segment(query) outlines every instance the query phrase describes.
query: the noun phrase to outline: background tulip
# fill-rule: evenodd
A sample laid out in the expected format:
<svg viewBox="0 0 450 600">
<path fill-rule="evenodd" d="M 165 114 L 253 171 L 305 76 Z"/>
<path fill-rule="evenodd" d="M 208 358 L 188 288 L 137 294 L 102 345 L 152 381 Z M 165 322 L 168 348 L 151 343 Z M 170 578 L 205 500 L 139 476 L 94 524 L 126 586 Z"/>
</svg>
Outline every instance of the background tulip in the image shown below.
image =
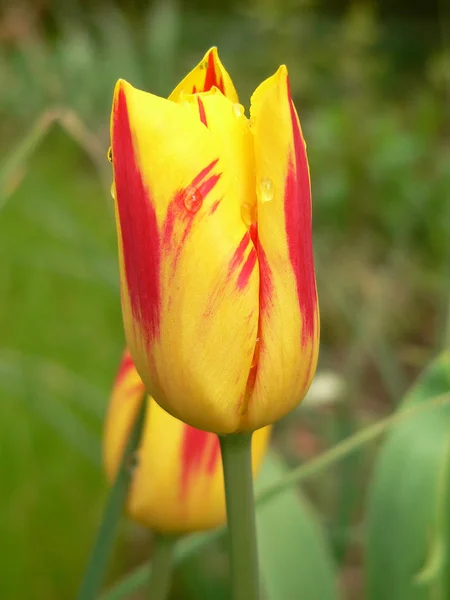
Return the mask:
<svg viewBox="0 0 450 600">
<path fill-rule="evenodd" d="M 225 503 L 223 477 L 219 443 L 217 435 L 195 429 L 183 423 L 166 413 L 153 399 L 148 397 L 147 413 L 139 449 L 132 464 L 133 474 L 128 500 L 128 514 L 142 524 L 160 532 L 184 532 L 211 528 L 225 521 Z M 145 388 L 135 368 L 130 356 L 127 351 L 123 357 L 116 380 L 107 417 L 104 441 L 105 466 L 110 480 L 114 478 L 130 428 L 144 398 Z M 255 433 L 253 439 L 253 467 L 255 472 L 260 468 L 269 441 L 270 426 Z"/>
<path fill-rule="evenodd" d="M 261 84 L 252 97 L 251 120 L 246 119 L 232 83 L 213 48 L 167 100 L 138 90 L 120 80 L 115 89 L 111 126 L 112 149 L 120 261 L 122 305 L 127 341 L 140 375 L 159 404 L 176 417 L 196 427 L 219 433 L 254 430 L 285 416 L 304 396 L 314 375 L 318 355 L 319 321 L 311 236 L 311 203 L 308 164 L 300 126 L 290 94 L 286 67 Z"/>
</svg>

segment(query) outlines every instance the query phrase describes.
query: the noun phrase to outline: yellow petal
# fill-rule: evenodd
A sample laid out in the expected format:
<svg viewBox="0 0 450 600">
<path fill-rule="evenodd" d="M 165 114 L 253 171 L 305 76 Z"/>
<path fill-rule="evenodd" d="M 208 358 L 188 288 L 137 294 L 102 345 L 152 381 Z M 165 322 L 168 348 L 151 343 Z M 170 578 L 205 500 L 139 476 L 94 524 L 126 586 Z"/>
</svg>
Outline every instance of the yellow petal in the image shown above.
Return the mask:
<svg viewBox="0 0 450 600">
<path fill-rule="evenodd" d="M 250 189 L 253 176 L 244 162 L 233 159 L 233 154 L 242 155 L 246 137 L 241 135 L 241 123 L 230 102 L 220 95 L 221 101 L 204 99 L 206 115 L 211 121 L 211 129 L 202 122 L 203 115 L 193 110 L 191 101 L 177 104 L 137 90 L 125 82 L 119 82 L 116 88 L 111 127 L 113 162 L 121 278 L 121 296 L 127 342 L 139 372 L 150 392 L 164 409 L 193 426 L 221 433 L 236 431 L 239 419 L 239 408 L 243 400 L 257 336 L 259 279 L 255 249 L 241 215 L 242 190 Z M 228 140 L 213 125 L 221 116 L 229 121 Z"/>
<path fill-rule="evenodd" d="M 253 393 L 249 399 L 243 425 L 251 429 L 276 421 L 292 410 L 303 398 L 315 374 L 319 342 L 319 317 L 312 249 L 310 181 L 305 145 L 297 115 L 290 94 L 287 70 L 283 65 L 275 75 L 261 84 L 252 97 L 251 113 L 253 126 L 255 154 L 258 225 L 258 254 L 261 284 L 260 299 L 259 345 L 257 352 Z"/>
<path fill-rule="evenodd" d="M 217 435 L 194 429 L 171 416 L 149 398 L 141 445 L 138 451 L 128 501 L 128 514 L 142 524 L 161 532 L 181 533 L 215 527 L 225 521 L 225 509 L 223 476 Z M 137 414 L 142 398 L 143 385 L 127 352 L 123 360 L 112 396 L 107 418 L 104 441 L 105 463 L 109 479 L 113 480 L 134 418 Z M 253 469 L 255 473 L 259 470 L 268 445 L 270 430 L 269 426 L 255 433 L 253 439 Z"/>
<path fill-rule="evenodd" d="M 178 103 L 182 94 L 190 94 L 209 91 L 214 86 L 233 102 L 238 102 L 238 96 L 232 81 L 219 58 L 217 48 L 212 47 L 205 55 L 201 61 L 181 82 L 174 90 L 168 99 Z"/>
<path fill-rule="evenodd" d="M 145 394 L 145 387 L 135 368 L 129 352 L 125 351 L 114 384 L 111 396 L 109 408 L 106 420 L 104 440 L 104 455 L 105 469 L 109 479 L 113 480 L 117 469 L 121 461 L 124 445 L 130 434 L 132 425 L 138 413 Z"/>
<path fill-rule="evenodd" d="M 249 210 L 256 205 L 256 196 L 254 170 L 255 171 L 253 139 L 248 120 L 245 115 L 244 107 L 238 103 L 233 103 L 214 87 L 210 92 L 183 96 L 182 104 L 189 106 L 194 115 L 199 118 L 211 133 L 214 138 L 214 143 L 219 149 L 221 164 L 224 171 L 230 175 L 228 193 L 229 197 L 238 202 L 241 207 L 241 216 L 243 206 Z"/>
</svg>

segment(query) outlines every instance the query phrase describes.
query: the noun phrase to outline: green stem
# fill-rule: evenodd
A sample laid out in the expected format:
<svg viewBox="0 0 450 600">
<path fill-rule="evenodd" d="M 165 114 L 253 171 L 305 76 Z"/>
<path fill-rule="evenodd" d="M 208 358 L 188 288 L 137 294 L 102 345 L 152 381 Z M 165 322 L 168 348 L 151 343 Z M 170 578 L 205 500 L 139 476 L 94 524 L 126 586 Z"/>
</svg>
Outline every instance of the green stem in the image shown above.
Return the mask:
<svg viewBox="0 0 450 600">
<path fill-rule="evenodd" d="M 78 593 L 77 600 L 94 600 L 99 592 L 106 572 L 116 535 L 117 524 L 122 512 L 128 489 L 129 482 L 131 478 L 130 462 L 139 445 L 142 430 L 145 417 L 146 402 L 143 397 L 142 405 L 133 425 L 130 435 L 123 453 L 121 462 L 113 485 L 110 491 L 89 561 Z"/>
<path fill-rule="evenodd" d="M 251 453 L 251 432 L 242 434 L 235 434 L 219 437 L 221 449 L 225 484 L 230 553 L 232 592 L 232 600 L 259 600 L 259 580 L 253 483 Z"/>
<path fill-rule="evenodd" d="M 173 559 L 176 542 L 178 538 L 174 536 L 162 535 L 155 536 L 155 548 L 152 559 L 151 568 L 151 576 L 149 584 L 149 598 L 152 600 L 167 600 L 170 591 L 172 574 L 174 563 Z"/>
</svg>

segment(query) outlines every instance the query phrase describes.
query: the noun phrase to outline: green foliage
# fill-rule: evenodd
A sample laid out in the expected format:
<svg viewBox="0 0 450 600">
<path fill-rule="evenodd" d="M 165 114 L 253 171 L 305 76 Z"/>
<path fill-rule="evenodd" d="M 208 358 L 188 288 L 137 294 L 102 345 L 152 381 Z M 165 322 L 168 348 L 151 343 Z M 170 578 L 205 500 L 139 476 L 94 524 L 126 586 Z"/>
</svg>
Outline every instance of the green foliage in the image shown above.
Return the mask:
<svg viewBox="0 0 450 600">
<path fill-rule="evenodd" d="M 447 403 L 434 410 L 411 417 L 395 426 L 384 443 L 378 458 L 370 491 L 368 518 L 367 577 L 367 600 L 423 600 L 431 598 L 447 598 L 450 593 L 450 577 L 448 557 L 450 546 L 448 523 L 450 456 L 450 408 Z M 450 355 L 447 351 L 432 363 L 405 399 L 400 410 L 429 402 L 433 396 L 450 393 Z"/>
<path fill-rule="evenodd" d="M 15 598 L 61 598 L 73 596 L 77 588 L 95 528 L 105 489 L 99 468 L 101 420 L 115 366 L 122 350 L 121 320 L 114 264 L 114 235 L 108 209 L 96 177 L 80 150 L 61 132 L 55 129 L 32 158 L 22 184 L 2 209 L 0 221 L 0 244 L 2 259 L 2 275 L 0 279 L 1 333 L 0 366 L 0 422 L 2 454 L 0 474 L 4 491 L 0 520 L 1 560 L 5 574 L 0 585 L 1 596 Z M 25 596 L 21 595 L 25 580 L 31 585 Z"/>
<path fill-rule="evenodd" d="M 271 501 L 257 509 L 258 540 L 261 571 L 266 600 L 281 600 L 298 597 L 304 600 L 337 600 L 337 594 L 333 561 L 328 547 L 316 515 L 306 499 L 300 492 L 294 489 L 287 489 Z M 263 489 L 283 478 L 287 470 L 281 459 L 273 453 L 266 458 L 258 483 L 259 489 Z"/>
</svg>

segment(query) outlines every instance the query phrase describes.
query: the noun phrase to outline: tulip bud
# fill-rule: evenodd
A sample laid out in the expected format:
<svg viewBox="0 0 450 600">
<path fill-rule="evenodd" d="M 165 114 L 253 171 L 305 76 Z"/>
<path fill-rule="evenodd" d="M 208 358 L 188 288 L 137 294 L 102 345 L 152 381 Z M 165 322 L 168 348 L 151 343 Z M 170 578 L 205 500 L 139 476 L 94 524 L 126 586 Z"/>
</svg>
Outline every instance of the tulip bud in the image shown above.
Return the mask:
<svg viewBox="0 0 450 600">
<path fill-rule="evenodd" d="M 214 48 L 178 86 L 168 100 L 137 90 L 121 79 L 115 87 L 111 124 L 111 137 L 123 315 L 127 342 L 134 362 L 148 390 L 162 408 L 192 426 L 222 434 L 258 429 L 283 417 L 303 399 L 315 374 L 319 344 L 319 316 L 312 248 L 310 181 L 305 142 L 291 97 L 287 70 L 284 66 L 258 87 L 251 99 L 250 120 L 245 115 L 231 80 L 220 61 Z"/>
<path fill-rule="evenodd" d="M 192 428 L 165 412 L 151 397 L 146 397 L 147 407 L 140 445 L 129 468 L 133 470 L 127 504 L 127 512 L 131 518 L 159 532 L 170 532 L 179 533 L 212 528 L 224 522 L 226 516 L 223 475 L 219 442 L 215 434 Z M 105 466 L 109 480 L 113 481 L 121 460 L 126 441 L 145 395 L 145 388 L 134 366 L 130 355 L 127 351 L 123 357 L 113 390 L 106 422 L 104 441 Z M 270 426 L 255 432 L 253 439 L 253 469 L 255 474 L 260 467 L 268 445 L 270 434 Z"/>
</svg>

